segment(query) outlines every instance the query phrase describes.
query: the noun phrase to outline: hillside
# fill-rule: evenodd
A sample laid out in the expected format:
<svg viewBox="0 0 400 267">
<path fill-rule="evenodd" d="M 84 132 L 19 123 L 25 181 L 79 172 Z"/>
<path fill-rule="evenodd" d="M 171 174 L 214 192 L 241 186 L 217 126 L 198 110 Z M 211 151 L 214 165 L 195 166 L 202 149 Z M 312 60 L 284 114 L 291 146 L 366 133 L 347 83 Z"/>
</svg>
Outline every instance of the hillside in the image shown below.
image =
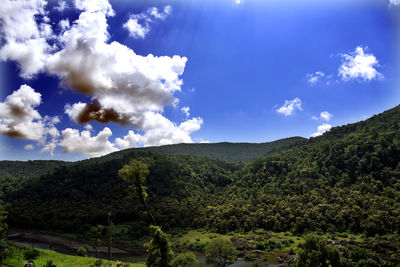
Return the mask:
<svg viewBox="0 0 400 267">
<path fill-rule="evenodd" d="M 232 163 L 188 155 L 169 155 L 131 150 L 135 153 L 116 154 L 98 159 L 88 160 L 75 163 L 71 166 L 66 165 L 27 184 L 21 190 L 5 195 L 10 204 L 9 221 L 11 227 L 33 228 L 49 228 L 73 231 L 84 231 L 90 225 L 105 222 L 107 211 L 112 211 L 116 223 L 134 221 L 131 235 L 137 235 L 144 231 L 142 213 L 133 200 L 127 198 L 126 185 L 117 175 L 118 170 L 133 157 L 149 165 L 150 173 L 147 182 L 149 201 L 156 218 L 164 228 L 175 227 L 205 227 L 221 233 L 238 230 L 245 231 L 260 228 L 281 232 L 288 231 L 299 234 L 310 231 L 365 233 L 369 235 L 393 233 L 400 228 L 400 106 L 364 121 L 335 128 L 321 137 L 313 138 L 301 145 L 256 159 L 246 164 Z"/>
<path fill-rule="evenodd" d="M 209 158 L 218 160 L 222 160 L 230 162 L 247 162 L 256 158 L 281 151 L 305 143 L 307 139 L 300 137 L 293 137 L 276 140 L 272 142 L 258 143 L 231 143 L 227 142 L 217 143 L 204 143 L 182 144 L 168 145 L 156 147 L 133 148 L 117 152 L 115 152 L 98 159 L 100 161 L 123 157 L 127 155 L 139 152 L 148 152 L 160 154 L 179 155 L 190 155 Z"/>
<path fill-rule="evenodd" d="M 112 153 L 102 157 L 85 160 L 81 161 L 91 164 L 95 162 L 100 163 L 106 162 L 110 160 L 125 158 L 140 153 L 168 154 L 169 155 L 189 155 L 227 161 L 228 162 L 247 162 L 258 157 L 278 152 L 305 143 L 307 139 L 300 137 L 291 137 L 270 142 L 262 143 L 232 143 L 226 142 L 222 143 L 192 144 L 178 144 L 154 147 L 134 148 L 124 150 Z M 0 178 L 27 178 L 38 177 L 49 172 L 53 172 L 58 167 L 75 164 L 71 162 L 48 160 L 31 160 L 29 161 L 0 161 Z"/>
</svg>

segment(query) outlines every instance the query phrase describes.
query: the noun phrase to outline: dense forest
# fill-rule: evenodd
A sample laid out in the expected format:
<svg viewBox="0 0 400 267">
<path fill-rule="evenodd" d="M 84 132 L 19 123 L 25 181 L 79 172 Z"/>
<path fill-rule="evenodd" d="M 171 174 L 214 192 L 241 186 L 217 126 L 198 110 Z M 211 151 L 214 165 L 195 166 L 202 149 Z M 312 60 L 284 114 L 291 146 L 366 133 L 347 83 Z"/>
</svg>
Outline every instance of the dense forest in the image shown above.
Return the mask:
<svg viewBox="0 0 400 267">
<path fill-rule="evenodd" d="M 9 205 L 8 224 L 12 227 L 31 229 L 51 229 L 75 232 L 84 232 L 97 223 L 105 223 L 109 211 L 115 223 L 132 222 L 131 236 L 139 236 L 147 232 L 146 217 L 136 201 L 128 197 L 127 184 L 118 175 L 118 170 L 132 159 L 145 163 L 150 171 L 146 182 L 149 206 L 157 221 L 165 229 L 180 227 L 205 228 L 220 233 L 235 231 L 247 232 L 261 229 L 298 234 L 314 231 L 329 233 L 338 232 L 361 233 L 368 236 L 397 233 L 400 229 L 400 105 L 365 121 L 334 128 L 322 136 L 305 140 L 296 138 L 288 143 L 284 142 L 272 149 L 257 153 L 266 155 L 245 163 L 232 157 L 231 162 L 190 155 L 174 155 L 134 149 L 112 154 L 102 158 L 65 164 L 59 163 L 56 169 L 49 164 L 45 173 L 32 172 L 32 176 L 25 178 L 23 185 L 13 190 L 3 184 L 4 199 Z M 250 155 L 253 147 L 240 146 L 243 155 Z M 4 179 L 5 183 L 13 184 L 20 174 L 15 173 L 14 180 Z M 6 173 L 9 179 L 13 174 L 11 168 Z"/>
</svg>

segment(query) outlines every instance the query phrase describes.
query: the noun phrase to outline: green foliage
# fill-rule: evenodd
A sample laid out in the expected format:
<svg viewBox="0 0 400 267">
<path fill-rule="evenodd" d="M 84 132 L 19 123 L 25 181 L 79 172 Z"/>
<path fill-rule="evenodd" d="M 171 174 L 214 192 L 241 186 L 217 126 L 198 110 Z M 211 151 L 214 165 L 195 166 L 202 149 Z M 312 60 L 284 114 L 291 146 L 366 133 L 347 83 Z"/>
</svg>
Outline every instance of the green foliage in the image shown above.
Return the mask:
<svg viewBox="0 0 400 267">
<path fill-rule="evenodd" d="M 146 250 L 147 254 L 146 266 L 151 267 L 167 267 L 171 266 L 171 261 L 173 257 L 173 252 L 170 247 L 170 245 L 165 234 L 159 226 L 150 225 L 150 229 L 153 237 L 151 241 L 145 245 Z"/>
<path fill-rule="evenodd" d="M 174 267 L 183 267 L 189 264 L 196 263 L 198 262 L 195 255 L 192 253 L 190 252 L 186 252 L 188 253 L 181 253 L 174 256 L 171 262 L 171 266 Z"/>
<path fill-rule="evenodd" d="M 1 263 L 3 259 L 9 256 L 9 245 L 7 241 L 3 238 L 4 239 L 0 239 L 0 261 Z"/>
<path fill-rule="evenodd" d="M 230 240 L 221 238 L 216 238 L 209 242 L 209 243 L 206 247 L 206 255 L 209 257 L 218 259 L 217 260 L 217 264 L 220 266 L 226 266 L 234 262 L 237 254 L 238 254 L 238 252 L 233 244 Z"/>
<path fill-rule="evenodd" d="M 84 246 L 80 246 L 82 247 L 78 248 L 77 253 L 78 256 L 86 257 L 87 256 L 88 248 L 86 245 Z"/>
<path fill-rule="evenodd" d="M 57 267 L 55 264 L 54 265 L 52 260 L 48 260 L 50 261 L 47 261 L 46 265 L 42 266 L 45 267 Z"/>
<path fill-rule="evenodd" d="M 338 249 L 332 245 L 328 245 L 326 240 L 320 236 L 312 234 L 305 237 L 305 242 L 301 246 L 302 250 L 299 252 L 297 266 L 300 267 L 313 267 L 318 266 L 323 267 L 336 266 L 338 267 L 342 266 L 341 258 Z"/>
<path fill-rule="evenodd" d="M 30 249 L 25 250 L 24 255 L 24 259 L 29 261 L 37 259 L 40 255 L 40 251 L 34 248 L 30 248 Z"/>
<path fill-rule="evenodd" d="M 119 170 L 119 176 L 130 184 L 132 184 L 129 188 L 130 193 L 140 199 L 145 201 L 147 197 L 146 188 L 144 185 L 146 181 L 146 178 L 149 174 L 149 170 L 146 164 L 136 160 L 131 160 L 129 164 L 125 165 L 122 169 Z"/>
<path fill-rule="evenodd" d="M 221 160 L 229 162 L 247 162 L 255 159 L 259 157 L 276 153 L 304 143 L 306 142 L 306 139 L 301 137 L 293 137 L 277 140 L 272 142 L 260 143 L 232 143 L 226 142 L 207 144 L 208 143 L 178 144 L 155 147 L 134 148 L 112 153 L 104 157 L 99 159 L 99 161 L 122 158 L 137 153 L 141 152 L 172 155 L 190 155 L 218 160 Z"/>
</svg>

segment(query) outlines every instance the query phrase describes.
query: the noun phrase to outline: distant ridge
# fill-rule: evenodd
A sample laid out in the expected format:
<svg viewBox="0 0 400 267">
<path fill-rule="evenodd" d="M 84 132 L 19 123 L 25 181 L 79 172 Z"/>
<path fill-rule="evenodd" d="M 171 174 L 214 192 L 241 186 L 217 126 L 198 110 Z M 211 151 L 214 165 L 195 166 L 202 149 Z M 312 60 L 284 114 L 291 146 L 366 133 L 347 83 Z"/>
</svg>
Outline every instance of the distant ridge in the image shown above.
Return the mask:
<svg viewBox="0 0 400 267">
<path fill-rule="evenodd" d="M 259 157 L 271 154 L 303 144 L 308 140 L 302 137 L 291 137 L 270 142 L 260 143 L 232 143 L 228 142 L 210 143 L 175 144 L 155 147 L 133 148 L 115 152 L 99 158 L 96 158 L 100 161 L 108 160 L 116 158 L 120 158 L 136 152 L 147 152 L 159 154 L 182 155 L 186 154 L 191 155 L 219 160 L 223 160 L 229 162 L 247 162 Z"/>
</svg>

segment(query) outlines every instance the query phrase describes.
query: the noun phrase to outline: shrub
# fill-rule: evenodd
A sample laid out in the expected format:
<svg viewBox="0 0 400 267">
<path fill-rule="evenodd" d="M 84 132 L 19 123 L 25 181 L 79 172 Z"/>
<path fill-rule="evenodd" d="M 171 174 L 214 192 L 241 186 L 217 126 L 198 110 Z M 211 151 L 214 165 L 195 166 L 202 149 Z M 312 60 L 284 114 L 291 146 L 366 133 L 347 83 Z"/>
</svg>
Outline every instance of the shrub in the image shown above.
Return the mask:
<svg viewBox="0 0 400 267">
<path fill-rule="evenodd" d="M 34 248 L 31 248 L 29 249 L 24 252 L 24 259 L 29 261 L 37 259 L 40 255 L 40 251 Z"/>
<path fill-rule="evenodd" d="M 52 261 L 53 260 L 48 260 L 45 266 L 44 264 L 44 267 L 56 267 L 55 263 L 54 265 Z"/>
<path fill-rule="evenodd" d="M 80 247 L 77 251 L 77 255 L 80 256 L 86 257 L 87 255 L 88 250 L 87 246 L 84 246 Z"/>
</svg>

